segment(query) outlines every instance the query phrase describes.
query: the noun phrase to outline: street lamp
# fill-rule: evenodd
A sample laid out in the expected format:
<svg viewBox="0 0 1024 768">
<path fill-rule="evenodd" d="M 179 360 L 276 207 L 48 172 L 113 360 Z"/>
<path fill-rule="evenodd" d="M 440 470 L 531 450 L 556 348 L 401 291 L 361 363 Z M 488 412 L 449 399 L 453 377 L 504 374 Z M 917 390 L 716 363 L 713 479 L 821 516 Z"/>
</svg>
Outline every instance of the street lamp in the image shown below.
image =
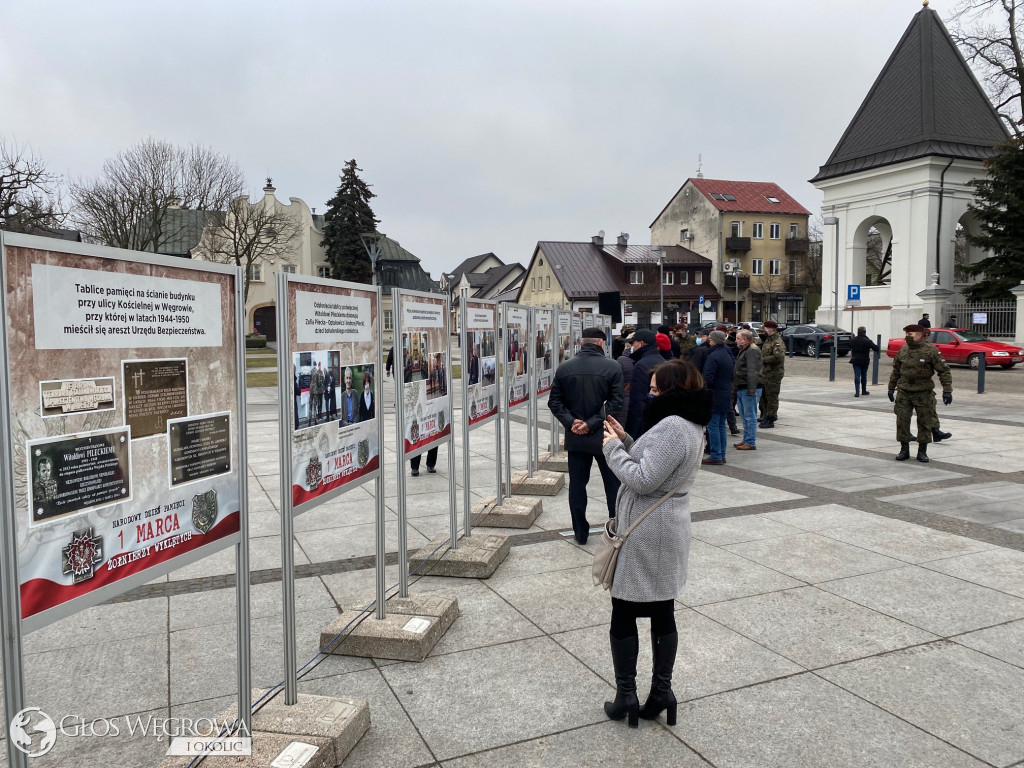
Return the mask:
<svg viewBox="0 0 1024 768">
<path fill-rule="evenodd" d="M 386 236 L 382 233 L 376 232 L 370 232 L 368 233 L 359 233 L 360 240 L 370 259 L 372 272 L 371 283 L 375 287 L 377 284 L 376 272 L 377 270 L 377 263 L 380 257 L 380 252 L 379 241 Z"/>
<path fill-rule="evenodd" d="M 823 218 L 823 224 L 828 225 L 835 226 L 835 230 L 834 234 L 835 242 L 834 285 L 834 321 L 833 342 L 830 357 L 830 381 L 835 381 L 835 370 L 837 355 L 839 320 L 839 220 L 840 218 L 833 216 Z"/>
<path fill-rule="evenodd" d="M 659 267 L 659 314 L 660 324 L 665 324 L 664 315 L 664 262 L 665 256 L 663 247 L 659 245 L 655 245 L 651 247 L 651 252 L 657 255 Z"/>
</svg>

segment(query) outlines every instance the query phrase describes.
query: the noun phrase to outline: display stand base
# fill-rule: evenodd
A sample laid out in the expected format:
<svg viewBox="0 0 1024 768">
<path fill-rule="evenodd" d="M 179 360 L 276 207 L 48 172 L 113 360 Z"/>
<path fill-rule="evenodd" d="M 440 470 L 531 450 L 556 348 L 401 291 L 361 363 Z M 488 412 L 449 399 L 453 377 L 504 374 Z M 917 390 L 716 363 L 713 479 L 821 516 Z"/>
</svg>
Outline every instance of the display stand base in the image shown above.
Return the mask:
<svg viewBox="0 0 1024 768">
<path fill-rule="evenodd" d="M 558 442 L 558 449 L 560 453 L 564 453 L 566 449 L 565 450 L 565 446 L 564 439 L 560 439 Z M 551 449 L 551 444 L 549 440 L 548 448 L 549 452 Z"/>
<path fill-rule="evenodd" d="M 387 601 L 387 616 L 379 621 L 373 613 L 363 616 L 360 622 L 347 630 L 343 640 L 339 639 L 327 652 L 338 655 L 409 661 L 422 661 L 459 615 L 458 599 L 434 594 L 423 594 L 405 598 L 395 597 Z M 321 633 L 320 647 L 324 647 L 353 620 L 359 616 L 360 608 L 344 612 Z"/>
<path fill-rule="evenodd" d="M 450 549 L 450 535 L 441 533 L 410 556 L 410 568 L 424 575 L 484 579 L 492 575 L 500 564 L 508 555 L 510 549 L 507 536 L 489 534 L 464 536 L 458 541 L 458 549 L 454 550 Z"/>
<path fill-rule="evenodd" d="M 481 501 L 472 507 L 473 527 L 494 527 L 523 529 L 531 527 L 543 511 L 543 504 L 540 498 L 509 497 L 504 500 L 501 506 L 495 506 L 496 498 Z"/>
<path fill-rule="evenodd" d="M 511 495 L 516 496 L 555 496 L 561 490 L 565 483 L 565 478 L 562 473 L 540 470 L 533 473 L 531 478 L 525 471 L 514 473 L 511 479 Z"/>
<path fill-rule="evenodd" d="M 252 756 L 210 755 L 203 762 L 203 766 L 250 768 L 266 768 L 280 758 L 277 764 L 288 764 L 286 750 L 295 742 L 315 748 L 315 752 L 305 766 L 325 766 L 333 768 L 345 759 L 370 726 L 369 706 L 366 701 L 341 697 L 299 694 L 295 705 L 287 706 L 283 690 L 253 716 Z M 165 758 L 160 768 L 179 768 L 190 763 L 194 757 Z M 232 708 L 220 713 L 218 721 L 229 721 L 237 716 L 237 708 Z M 312 751 L 309 747 L 296 746 L 291 748 L 294 754 L 305 755 Z M 253 689 L 252 702 L 258 702 L 267 690 Z"/>
<path fill-rule="evenodd" d="M 568 460 L 567 453 L 562 452 L 552 457 L 549 453 L 544 453 L 539 455 L 538 463 L 541 469 L 548 471 L 566 473 L 568 472 Z"/>
</svg>

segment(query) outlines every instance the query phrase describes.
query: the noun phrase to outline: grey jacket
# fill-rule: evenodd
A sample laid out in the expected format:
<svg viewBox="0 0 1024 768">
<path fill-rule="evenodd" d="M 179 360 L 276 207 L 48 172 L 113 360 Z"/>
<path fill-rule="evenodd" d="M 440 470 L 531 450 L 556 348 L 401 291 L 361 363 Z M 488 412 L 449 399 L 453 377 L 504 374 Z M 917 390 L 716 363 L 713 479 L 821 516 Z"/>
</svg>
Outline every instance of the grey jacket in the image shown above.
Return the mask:
<svg viewBox="0 0 1024 768">
<path fill-rule="evenodd" d="M 762 351 L 752 343 L 744 349 L 738 351 L 735 364 L 733 384 L 736 391 L 745 390 L 750 397 L 755 396 L 757 388 L 763 387 L 763 368 Z"/>
<path fill-rule="evenodd" d="M 616 532 L 624 532 L 634 520 L 675 486 L 683 483 L 678 492 L 644 519 L 623 544 L 618 560 L 611 595 L 616 598 L 639 602 L 650 602 L 677 598 L 685 587 L 690 543 L 690 510 L 688 493 L 696 477 L 703 454 L 703 427 L 677 416 L 671 416 L 661 420 L 635 441 L 627 436 L 625 444 L 618 440 L 610 441 L 603 449 L 608 465 L 622 484 L 616 502 Z"/>
</svg>

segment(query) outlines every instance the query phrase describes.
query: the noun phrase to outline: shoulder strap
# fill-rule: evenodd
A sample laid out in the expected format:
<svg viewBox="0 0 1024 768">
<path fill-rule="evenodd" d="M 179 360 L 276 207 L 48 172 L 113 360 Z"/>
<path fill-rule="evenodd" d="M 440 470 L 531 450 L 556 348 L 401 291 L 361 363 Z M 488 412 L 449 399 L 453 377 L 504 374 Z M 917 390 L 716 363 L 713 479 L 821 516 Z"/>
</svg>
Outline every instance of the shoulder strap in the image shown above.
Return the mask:
<svg viewBox="0 0 1024 768">
<path fill-rule="evenodd" d="M 673 488 L 658 501 L 649 508 L 636 519 L 622 535 L 618 536 L 624 541 L 628 536 L 647 516 L 671 497 L 676 494 L 679 489 L 686 483 L 687 478 Z"/>
</svg>

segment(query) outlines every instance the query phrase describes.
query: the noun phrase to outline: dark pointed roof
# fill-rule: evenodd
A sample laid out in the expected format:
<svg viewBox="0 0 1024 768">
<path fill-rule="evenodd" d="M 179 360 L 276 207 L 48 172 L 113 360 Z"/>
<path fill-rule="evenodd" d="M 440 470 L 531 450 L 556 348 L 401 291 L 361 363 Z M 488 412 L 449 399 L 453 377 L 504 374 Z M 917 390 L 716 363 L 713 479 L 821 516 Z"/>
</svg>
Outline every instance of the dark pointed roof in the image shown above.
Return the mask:
<svg viewBox="0 0 1024 768">
<path fill-rule="evenodd" d="M 993 147 L 1009 138 L 1005 128 L 937 13 L 926 7 L 916 14 L 825 165 L 821 167 L 813 182 L 925 156 L 973 159 L 983 159 L 994 154 Z"/>
</svg>

